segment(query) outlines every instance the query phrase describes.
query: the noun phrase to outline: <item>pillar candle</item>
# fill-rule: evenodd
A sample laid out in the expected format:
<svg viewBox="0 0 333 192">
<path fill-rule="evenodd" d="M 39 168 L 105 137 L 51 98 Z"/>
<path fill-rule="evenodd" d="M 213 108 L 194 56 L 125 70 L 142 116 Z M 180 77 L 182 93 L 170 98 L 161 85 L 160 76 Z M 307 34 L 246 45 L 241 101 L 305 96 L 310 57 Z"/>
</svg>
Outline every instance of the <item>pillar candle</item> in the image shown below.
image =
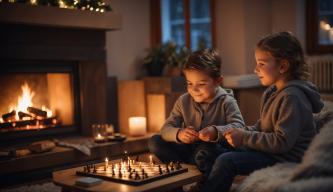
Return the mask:
<svg viewBox="0 0 333 192">
<path fill-rule="evenodd" d="M 132 136 L 142 136 L 146 134 L 146 117 L 130 117 L 129 120 L 129 134 Z"/>
</svg>

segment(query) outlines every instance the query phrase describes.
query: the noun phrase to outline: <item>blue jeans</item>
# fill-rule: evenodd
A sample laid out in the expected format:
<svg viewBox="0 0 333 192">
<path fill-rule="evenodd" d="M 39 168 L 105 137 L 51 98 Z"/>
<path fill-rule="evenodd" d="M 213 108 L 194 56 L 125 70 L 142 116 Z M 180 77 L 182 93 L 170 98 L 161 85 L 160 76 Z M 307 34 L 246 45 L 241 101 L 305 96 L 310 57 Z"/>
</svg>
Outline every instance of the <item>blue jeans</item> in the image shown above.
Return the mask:
<svg viewBox="0 0 333 192">
<path fill-rule="evenodd" d="M 202 172 L 207 176 L 210 171 L 213 164 L 218 155 L 222 153 L 223 148 L 218 145 L 220 144 L 203 142 L 198 142 L 191 144 L 184 144 L 172 142 L 168 142 L 163 140 L 160 135 L 153 135 L 149 140 L 148 145 L 150 152 L 154 154 L 164 163 L 173 161 L 173 162 L 177 161 L 197 165 L 198 169 Z"/>
<path fill-rule="evenodd" d="M 236 175 L 247 175 L 255 170 L 274 165 L 277 161 L 267 154 L 251 150 L 245 149 L 240 149 L 242 150 L 237 150 L 225 152 L 219 155 L 216 159 L 210 172 L 208 176 L 202 183 L 201 190 L 204 192 L 213 192 L 217 191 L 222 192 L 228 192 L 232 184 L 233 180 Z"/>
</svg>

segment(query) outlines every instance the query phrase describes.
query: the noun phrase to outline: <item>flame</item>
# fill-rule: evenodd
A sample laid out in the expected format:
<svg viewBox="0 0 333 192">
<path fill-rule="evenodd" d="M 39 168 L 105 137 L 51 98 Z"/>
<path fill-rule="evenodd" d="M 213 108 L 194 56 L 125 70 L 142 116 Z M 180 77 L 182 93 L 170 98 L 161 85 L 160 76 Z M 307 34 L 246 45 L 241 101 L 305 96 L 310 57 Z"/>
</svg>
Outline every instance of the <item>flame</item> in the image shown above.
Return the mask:
<svg viewBox="0 0 333 192">
<path fill-rule="evenodd" d="M 52 110 L 49 109 L 44 106 L 42 106 L 42 110 L 47 112 L 47 117 L 52 117 L 53 113 Z"/>
<path fill-rule="evenodd" d="M 25 84 L 21 86 L 22 92 L 23 92 L 21 97 L 18 98 L 18 104 L 16 108 L 17 111 L 27 112 L 27 108 L 33 106 L 32 99 L 34 97 L 35 93 L 32 91 L 30 89 L 27 83 L 23 83 Z"/>
</svg>

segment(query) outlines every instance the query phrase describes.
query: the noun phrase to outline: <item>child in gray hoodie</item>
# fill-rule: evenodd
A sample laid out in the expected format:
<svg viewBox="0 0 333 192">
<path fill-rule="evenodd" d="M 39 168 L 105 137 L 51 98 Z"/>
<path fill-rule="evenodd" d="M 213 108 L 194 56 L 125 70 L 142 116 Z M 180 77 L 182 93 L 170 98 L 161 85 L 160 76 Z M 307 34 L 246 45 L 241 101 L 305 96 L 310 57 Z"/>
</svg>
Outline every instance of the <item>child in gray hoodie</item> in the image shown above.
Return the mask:
<svg viewBox="0 0 333 192">
<path fill-rule="evenodd" d="M 188 92 L 180 96 L 176 102 L 170 115 L 165 122 L 161 130 L 160 134 L 153 136 L 149 141 L 149 150 L 164 162 L 177 161 L 196 164 L 201 171 L 208 175 L 214 160 L 223 148 L 219 142 L 223 140 L 223 132 L 232 127 L 243 127 L 244 123 L 236 101 L 231 93 L 220 87 L 222 79 L 220 71 L 220 58 L 214 50 L 205 49 L 191 54 L 183 68 L 183 72 L 187 81 L 187 88 Z"/>
<path fill-rule="evenodd" d="M 319 113 L 323 106 L 320 95 L 314 85 L 306 80 L 308 76 L 307 68 L 301 46 L 298 40 L 290 32 L 279 32 L 267 36 L 260 40 L 257 46 L 255 53 L 256 65 L 255 72 L 264 86 L 269 86 L 264 93 L 261 101 L 260 118 L 254 126 L 248 126 L 244 129 L 232 128 L 224 132 L 224 137 L 236 150 L 227 152 L 219 155 L 215 161 L 213 170 L 209 173 L 208 180 L 204 184 L 201 191 L 213 192 L 216 191 L 225 192 L 229 190 L 233 180 L 236 175 L 246 175 L 255 170 L 269 166 L 279 162 L 299 162 L 312 139 L 316 133 L 316 129 L 313 117 L 313 113 Z"/>
</svg>

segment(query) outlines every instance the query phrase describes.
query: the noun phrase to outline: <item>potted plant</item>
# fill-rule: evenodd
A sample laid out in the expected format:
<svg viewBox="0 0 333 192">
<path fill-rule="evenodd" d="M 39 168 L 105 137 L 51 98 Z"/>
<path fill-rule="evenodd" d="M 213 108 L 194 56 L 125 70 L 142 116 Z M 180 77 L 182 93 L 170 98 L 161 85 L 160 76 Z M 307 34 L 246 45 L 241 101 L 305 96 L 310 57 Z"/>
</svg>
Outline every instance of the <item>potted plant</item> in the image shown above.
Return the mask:
<svg viewBox="0 0 333 192">
<path fill-rule="evenodd" d="M 147 55 L 144 59 L 144 65 L 143 65 L 146 71 L 148 76 L 175 76 L 180 75 L 182 65 L 185 63 L 188 56 L 190 52 L 190 50 L 183 46 L 179 46 L 172 42 L 167 42 L 167 43 L 160 45 L 157 46 L 150 49 Z"/>
</svg>

